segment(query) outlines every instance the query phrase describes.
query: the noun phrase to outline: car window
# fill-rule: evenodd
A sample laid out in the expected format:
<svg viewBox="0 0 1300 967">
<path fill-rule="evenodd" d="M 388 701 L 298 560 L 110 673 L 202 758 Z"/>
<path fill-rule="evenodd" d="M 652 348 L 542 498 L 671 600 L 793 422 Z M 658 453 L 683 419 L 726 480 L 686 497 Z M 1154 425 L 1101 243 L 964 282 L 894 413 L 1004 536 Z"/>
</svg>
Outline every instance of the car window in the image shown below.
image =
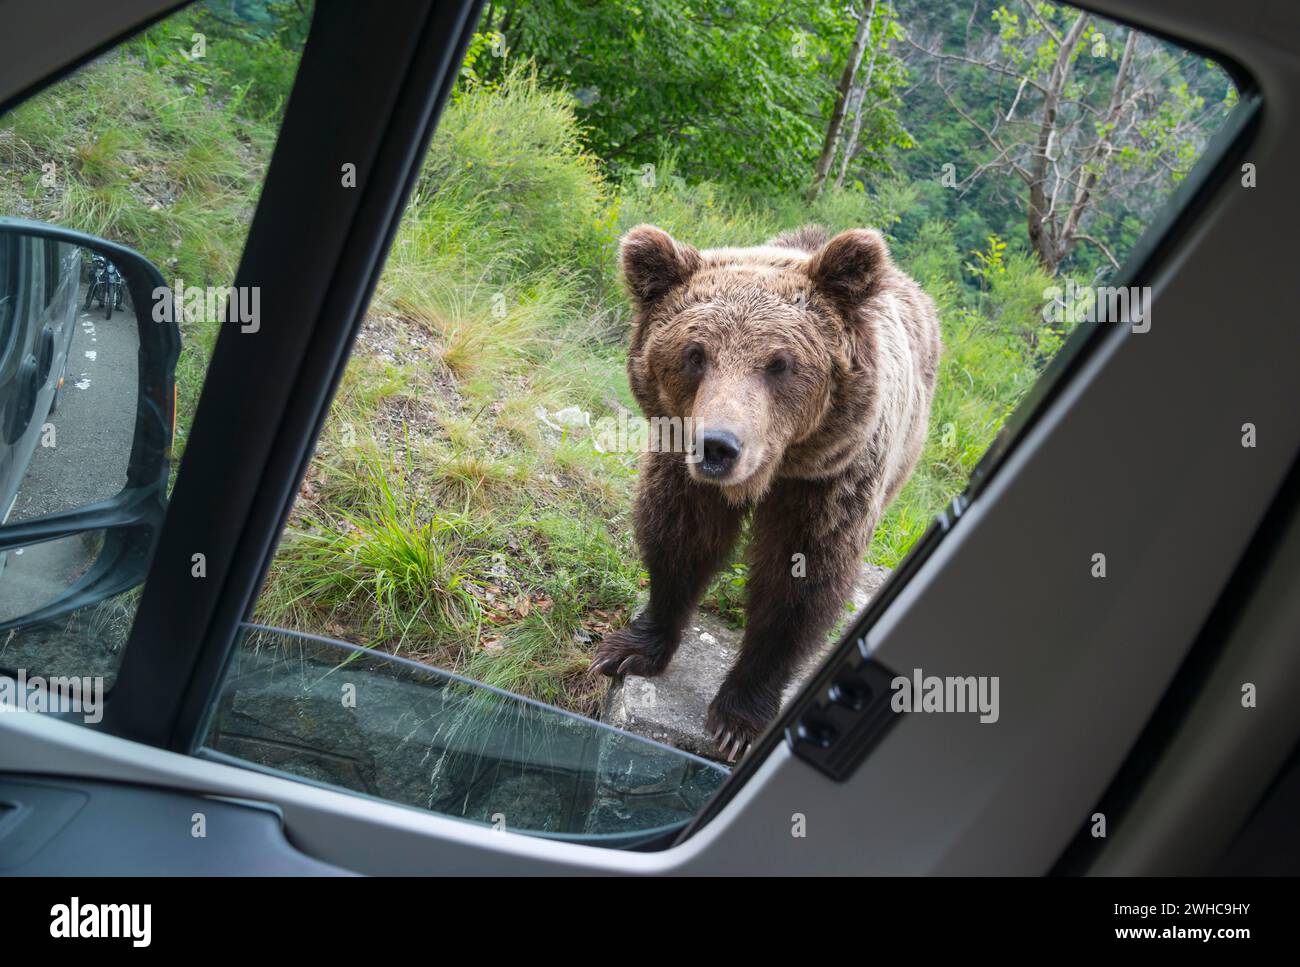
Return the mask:
<svg viewBox="0 0 1300 967">
<path fill-rule="evenodd" d="M 58 287 L 60 278 L 59 249 L 58 243 L 51 241 L 46 241 L 42 247 L 44 256 L 43 269 L 44 295 L 44 303 L 48 306 L 54 300 Z"/>
<path fill-rule="evenodd" d="M 242 634 L 207 734 L 205 754 L 266 767 L 329 785 L 483 824 L 500 831 L 526 831 L 561 839 L 621 848 L 661 844 L 702 808 L 727 775 L 721 766 L 571 713 L 487 687 L 418 662 L 277 629 L 247 626 Z"/>
<path fill-rule="evenodd" d="M 433 139 L 261 591 L 207 716 L 200 753 L 499 828 L 623 847 L 662 846 L 696 814 L 957 494 L 1060 349 L 1089 326 L 1124 326 L 1138 339 L 1152 329 L 1151 292 L 1125 270 L 1240 99 L 1238 80 L 1205 56 L 1065 4 L 875 0 L 838 6 L 772 1 L 578 4 L 487 4 Z M 212 285 L 229 281 L 306 30 L 307 12 L 292 3 L 189 7 L 0 121 L 1 188 L 11 209 L 132 242 L 176 278 Z M 0 632 L 0 665 L 111 677 L 135 604 L 130 591 L 45 624 Z M 176 377 L 178 458 L 216 327 L 186 323 Z M 154 157 L 135 117 L 142 103 L 172 142 Z M 108 266 L 88 266 L 79 294 L 93 299 Z"/>
<path fill-rule="evenodd" d="M 706 4 L 713 25 L 634 5 L 494 4 L 483 15 L 256 607 L 258 622 L 337 639 L 429 666 L 731 765 L 968 480 L 1006 420 L 1077 327 L 1099 322 L 1149 331 L 1150 291 L 1108 285 L 1238 101 L 1238 87 L 1220 66 L 1173 44 L 1061 4 L 951 6 L 904 0 L 829 8 L 771 3 Z M 858 445 L 851 425 L 875 421 L 867 390 L 824 381 L 821 368 L 875 340 L 876 348 L 849 360 L 893 394 L 916 393 L 921 409 Z M 304 776 L 317 771 L 223 733 L 240 688 L 232 675 L 209 735 L 209 747 Z M 827 346 L 808 332 L 881 304 L 907 319 Z M 455 815 L 444 785 L 480 796 L 481 787 L 434 772 L 421 776 L 422 806 Z M 507 783 L 485 798 L 523 830 L 552 828 L 521 818 Z M 910 340 L 907 371 L 881 373 L 887 339 Z M 707 478 L 729 479 L 754 451 L 758 470 L 720 495 Z M 846 484 L 842 460 L 855 444 L 876 455 Z M 335 771 L 330 782 L 371 793 L 374 785 Z M 776 448 L 788 456 L 770 476 L 760 453 Z M 799 380 L 833 397 L 828 418 Z M 382 728 L 393 707 L 356 710 Z"/>
<path fill-rule="evenodd" d="M 157 266 L 178 308 L 180 351 L 169 385 L 149 392 L 166 400 L 173 468 L 179 465 L 213 345 L 226 316 L 225 307 L 311 18 L 312 4 L 271 1 L 244 4 L 213 0 L 185 8 L 102 55 L 0 117 L 0 216 L 73 229 L 135 249 Z M 145 308 L 133 305 L 118 263 L 91 248 L 35 239 L 29 275 L 19 280 L 12 258 L 0 258 L 0 329 L 6 343 L 30 336 L 19 354 L 32 360 L 20 382 L 35 385 L 38 412 L 23 413 L 24 444 L 2 449 L 0 475 L 10 524 L 41 521 L 125 495 L 145 496 L 129 465 L 140 442 L 135 399 L 149 371 L 133 333 Z M 103 572 L 116 542 L 111 531 L 91 533 L 73 554 L 74 537 L 0 551 L 0 669 L 37 678 L 77 676 L 108 690 L 113 683 L 138 600 L 137 587 L 78 606 L 91 561 Z M 60 609 L 58 619 L 34 624 L 19 621 L 34 600 Z M 164 479 L 148 497 L 165 504 L 167 483 Z M 13 409 L 20 394 L 15 388 L 3 404 Z"/>
</svg>

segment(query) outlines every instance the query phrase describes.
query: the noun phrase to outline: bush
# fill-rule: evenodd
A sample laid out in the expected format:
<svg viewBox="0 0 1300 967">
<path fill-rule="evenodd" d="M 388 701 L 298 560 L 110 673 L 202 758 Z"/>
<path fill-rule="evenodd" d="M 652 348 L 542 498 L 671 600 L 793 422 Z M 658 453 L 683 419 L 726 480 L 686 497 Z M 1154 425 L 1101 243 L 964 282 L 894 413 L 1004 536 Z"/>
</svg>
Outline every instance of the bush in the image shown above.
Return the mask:
<svg viewBox="0 0 1300 967">
<path fill-rule="evenodd" d="M 476 256 L 494 266 L 526 271 L 589 260 L 591 251 L 613 241 L 610 201 L 595 158 L 584 150 L 571 96 L 561 91 L 541 88 L 535 73 L 524 66 L 513 69 L 499 84 L 472 84 L 446 109 L 422 170 L 414 206 L 417 215 L 439 224 L 462 219 L 465 212 L 473 213 L 473 238 L 461 237 L 462 244 L 479 248 Z"/>
</svg>

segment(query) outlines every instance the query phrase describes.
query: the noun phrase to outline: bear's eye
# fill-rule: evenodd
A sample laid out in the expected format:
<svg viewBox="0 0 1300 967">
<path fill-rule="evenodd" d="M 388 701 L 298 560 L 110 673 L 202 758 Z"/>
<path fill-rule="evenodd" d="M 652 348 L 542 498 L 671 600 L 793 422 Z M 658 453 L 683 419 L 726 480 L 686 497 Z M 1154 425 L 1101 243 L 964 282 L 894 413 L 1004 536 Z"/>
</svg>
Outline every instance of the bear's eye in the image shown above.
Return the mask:
<svg viewBox="0 0 1300 967">
<path fill-rule="evenodd" d="M 703 367 L 705 360 L 705 355 L 701 347 L 693 346 L 687 350 L 686 357 L 687 363 L 693 368 L 698 369 Z"/>
<path fill-rule="evenodd" d="M 777 356 L 770 361 L 766 368 L 767 372 L 772 375 L 779 375 L 787 371 L 791 362 L 784 356 Z"/>
</svg>

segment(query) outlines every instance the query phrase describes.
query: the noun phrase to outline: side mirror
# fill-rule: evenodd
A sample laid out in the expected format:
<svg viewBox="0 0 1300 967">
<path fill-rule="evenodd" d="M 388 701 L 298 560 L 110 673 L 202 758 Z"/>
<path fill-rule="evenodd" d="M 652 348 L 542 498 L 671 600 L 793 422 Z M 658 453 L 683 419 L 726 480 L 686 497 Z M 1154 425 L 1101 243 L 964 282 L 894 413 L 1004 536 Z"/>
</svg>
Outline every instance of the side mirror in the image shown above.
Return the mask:
<svg viewBox="0 0 1300 967">
<path fill-rule="evenodd" d="M 176 407 L 174 375 L 181 341 L 163 275 L 148 260 L 128 248 L 71 230 L 21 220 L 0 218 L 0 631 L 43 622 L 142 584 L 165 508 Z"/>
</svg>

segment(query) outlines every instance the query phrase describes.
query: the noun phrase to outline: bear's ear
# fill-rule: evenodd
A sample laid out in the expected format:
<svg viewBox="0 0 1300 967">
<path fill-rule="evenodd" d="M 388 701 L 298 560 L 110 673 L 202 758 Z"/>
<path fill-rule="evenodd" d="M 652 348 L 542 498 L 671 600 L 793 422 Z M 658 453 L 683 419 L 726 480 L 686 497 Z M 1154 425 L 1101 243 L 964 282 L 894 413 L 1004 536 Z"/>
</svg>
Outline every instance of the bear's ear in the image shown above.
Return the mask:
<svg viewBox="0 0 1300 967">
<path fill-rule="evenodd" d="M 870 295 L 890 261 L 888 249 L 880 233 L 870 229 L 852 229 L 835 236 L 810 261 L 807 271 L 814 284 L 847 313 Z"/>
<path fill-rule="evenodd" d="M 641 224 L 626 232 L 620 244 L 620 259 L 625 282 L 632 297 L 641 309 L 654 303 L 673 287 L 686 281 L 701 265 L 700 253 L 690 246 L 677 242 L 666 232 L 653 225 Z"/>
</svg>

